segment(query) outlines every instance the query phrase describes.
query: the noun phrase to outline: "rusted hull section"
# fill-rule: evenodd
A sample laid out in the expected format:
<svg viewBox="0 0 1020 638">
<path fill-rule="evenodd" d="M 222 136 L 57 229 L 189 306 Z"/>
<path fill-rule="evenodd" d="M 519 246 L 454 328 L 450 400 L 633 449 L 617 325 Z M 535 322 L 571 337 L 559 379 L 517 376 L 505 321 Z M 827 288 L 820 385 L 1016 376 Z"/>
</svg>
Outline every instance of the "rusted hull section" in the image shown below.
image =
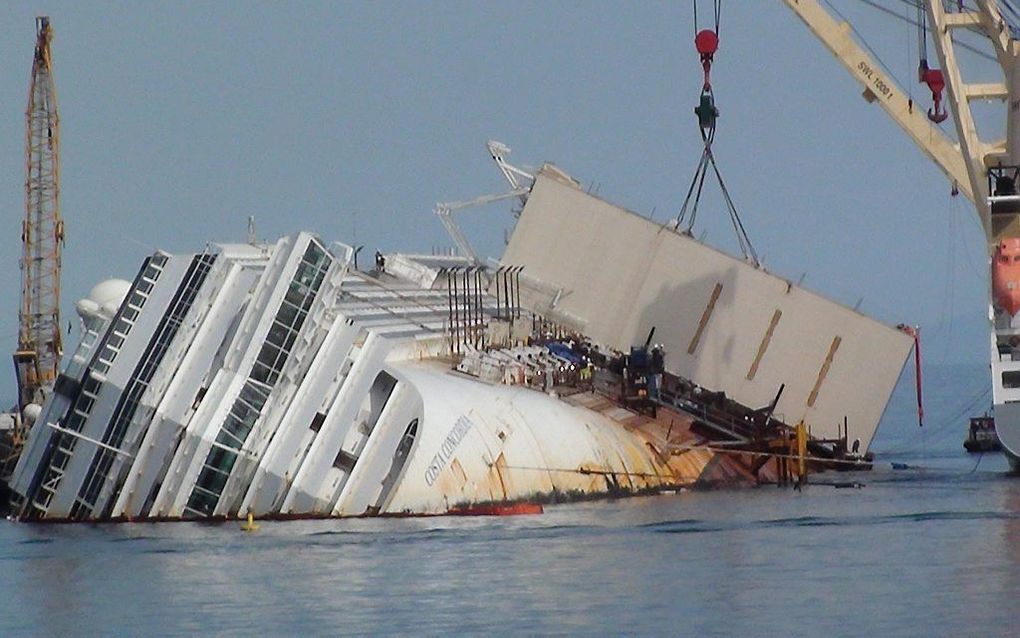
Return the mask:
<svg viewBox="0 0 1020 638">
<path fill-rule="evenodd" d="M 488 384 L 439 373 L 429 364 L 408 365 L 402 372 L 430 397 L 442 396 L 429 391 L 432 383 L 449 386 L 451 401 L 426 399 L 425 413 L 449 422 L 470 423 L 469 433 L 453 447 L 423 439 L 424 454 L 410 463 L 407 477 L 395 495 L 389 511 L 445 511 L 453 505 L 482 502 L 545 500 L 652 493 L 667 489 L 716 486 L 750 486 L 762 481 L 773 483 L 776 477 L 771 467 L 753 468 L 754 458 L 711 449 L 712 439 L 695 433 L 696 417 L 676 410 L 659 409 L 654 417 L 626 409 L 608 395 L 593 391 L 574 392 L 565 397 L 554 397 L 526 388 Z"/>
</svg>

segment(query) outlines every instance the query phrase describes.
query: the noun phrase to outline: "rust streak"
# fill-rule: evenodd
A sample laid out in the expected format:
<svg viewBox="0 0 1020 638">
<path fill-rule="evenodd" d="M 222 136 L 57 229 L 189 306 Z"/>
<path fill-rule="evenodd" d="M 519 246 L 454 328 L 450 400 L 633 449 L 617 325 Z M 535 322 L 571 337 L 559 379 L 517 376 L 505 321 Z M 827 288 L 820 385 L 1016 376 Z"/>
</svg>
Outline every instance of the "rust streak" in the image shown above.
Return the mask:
<svg viewBox="0 0 1020 638">
<path fill-rule="evenodd" d="M 813 407 L 817 399 L 821 386 L 824 381 L 831 366 L 835 354 L 841 343 L 841 337 L 835 336 L 831 344 L 826 357 L 819 371 L 816 381 L 807 401 L 808 407 Z"/>
<path fill-rule="evenodd" d="M 704 331 L 713 312 L 722 290 L 723 286 L 721 283 L 717 283 L 714 288 L 700 321 L 697 329 L 691 341 L 687 351 L 692 356 L 696 351 Z"/>
<path fill-rule="evenodd" d="M 746 375 L 747 380 L 753 380 L 755 376 L 761 361 L 768 347 L 776 327 L 782 315 L 782 311 L 777 309 L 772 316 L 770 323 L 763 337 L 756 355 Z"/>
</svg>

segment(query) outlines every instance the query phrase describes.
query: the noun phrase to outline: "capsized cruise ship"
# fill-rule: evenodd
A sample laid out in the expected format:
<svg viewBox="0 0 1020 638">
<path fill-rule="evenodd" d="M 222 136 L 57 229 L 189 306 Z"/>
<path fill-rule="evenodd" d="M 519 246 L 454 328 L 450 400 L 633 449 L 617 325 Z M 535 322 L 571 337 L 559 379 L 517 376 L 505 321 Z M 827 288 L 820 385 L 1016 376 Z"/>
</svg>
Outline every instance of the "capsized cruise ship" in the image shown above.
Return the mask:
<svg viewBox="0 0 1020 638">
<path fill-rule="evenodd" d="M 913 342 L 905 334 L 590 194 L 560 169 L 548 164 L 532 176 L 497 159 L 522 207 L 501 260 L 476 258 L 445 209 L 440 211 L 464 255 L 379 255 L 372 270 L 358 270 L 353 247 L 301 231 L 272 243 L 214 244 L 195 254 L 155 253 L 145 259 L 132 281 L 105 281 L 77 304 L 83 333 L 37 415 L 9 484 L 14 515 L 25 520 L 143 520 L 444 513 L 474 504 L 643 492 L 705 484 L 750 484 L 775 477 L 775 458 L 740 453 L 776 424 L 805 422 L 814 441 L 852 442 L 865 453 Z M 666 361 L 661 402 L 649 411 L 629 405 L 604 362 L 640 343 L 653 327 Z M 742 411 L 715 410 L 715 406 L 748 406 Z"/>
</svg>

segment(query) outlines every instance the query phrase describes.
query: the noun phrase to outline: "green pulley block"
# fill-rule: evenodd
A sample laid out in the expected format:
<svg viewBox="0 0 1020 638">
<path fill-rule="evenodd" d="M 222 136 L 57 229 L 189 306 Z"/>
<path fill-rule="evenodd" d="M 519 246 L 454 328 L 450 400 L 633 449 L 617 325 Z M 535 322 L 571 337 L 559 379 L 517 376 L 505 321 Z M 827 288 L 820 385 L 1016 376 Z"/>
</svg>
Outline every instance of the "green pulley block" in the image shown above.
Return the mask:
<svg viewBox="0 0 1020 638">
<path fill-rule="evenodd" d="M 699 124 L 702 129 L 710 129 L 714 127 L 719 116 L 719 110 L 715 107 L 713 95 L 704 92 L 701 96 L 699 106 L 694 109 L 695 114 L 698 116 Z"/>
</svg>

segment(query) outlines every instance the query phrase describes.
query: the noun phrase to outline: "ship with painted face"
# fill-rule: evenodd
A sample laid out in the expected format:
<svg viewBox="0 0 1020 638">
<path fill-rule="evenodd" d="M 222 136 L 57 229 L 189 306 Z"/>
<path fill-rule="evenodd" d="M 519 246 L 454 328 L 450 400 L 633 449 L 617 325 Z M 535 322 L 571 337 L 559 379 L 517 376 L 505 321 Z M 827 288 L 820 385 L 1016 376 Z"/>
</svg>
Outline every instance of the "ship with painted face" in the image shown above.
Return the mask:
<svg viewBox="0 0 1020 638">
<path fill-rule="evenodd" d="M 480 259 L 452 219 L 453 205 L 437 209 L 460 249 L 457 255 L 380 254 L 370 269 L 358 268 L 355 248 L 301 231 L 272 242 L 214 243 L 197 253 L 156 252 L 146 257 L 131 281 L 105 281 L 77 304 L 82 334 L 41 406 L 26 411 L 35 421 L 10 481 L 12 514 L 22 520 L 91 521 L 440 514 L 486 504 L 645 493 L 704 485 L 752 485 L 782 475 L 789 425 L 804 423 L 814 458 L 865 454 L 912 344 L 910 336 L 587 192 L 565 172 L 549 164 L 531 174 L 492 153 L 512 189 L 472 202 L 516 201 L 516 226 L 500 259 Z M 650 372 L 637 400 L 626 392 L 638 349 L 653 328 L 659 368 Z"/>
</svg>

